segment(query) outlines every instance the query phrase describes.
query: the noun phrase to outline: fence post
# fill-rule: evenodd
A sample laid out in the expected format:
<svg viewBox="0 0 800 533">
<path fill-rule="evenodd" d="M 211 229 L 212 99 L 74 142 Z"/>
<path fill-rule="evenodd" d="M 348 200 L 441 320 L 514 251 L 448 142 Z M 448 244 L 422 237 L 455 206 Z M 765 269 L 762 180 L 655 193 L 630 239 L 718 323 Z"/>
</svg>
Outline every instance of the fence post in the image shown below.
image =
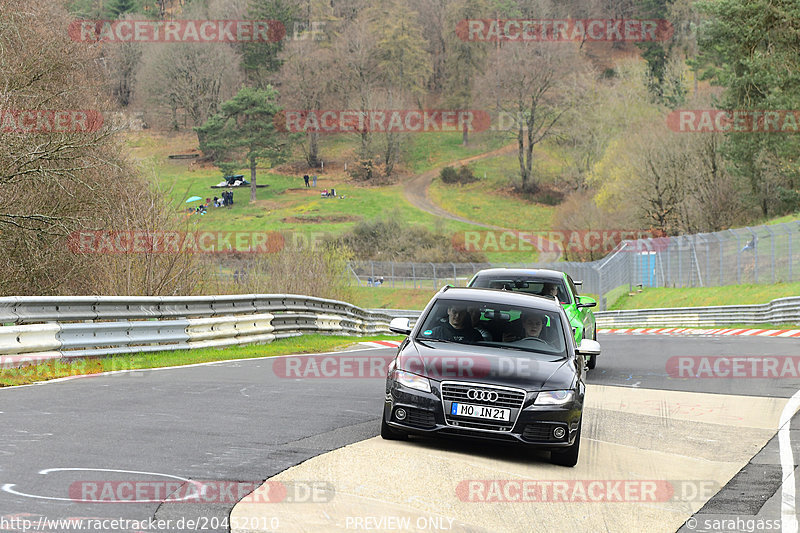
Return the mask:
<svg viewBox="0 0 800 533">
<path fill-rule="evenodd" d="M 792 269 L 792 263 L 793 259 L 792 250 L 792 236 L 790 227 L 784 227 L 787 231 L 788 243 L 788 269 L 789 267 L 788 274 L 788 282 L 792 282 L 793 278 Z"/>
<path fill-rule="evenodd" d="M 742 250 L 739 245 L 741 244 L 739 235 L 731 229 L 727 230 L 730 231 L 735 235 L 737 243 L 736 245 L 737 257 L 737 284 L 741 284 L 741 256 Z"/>
<path fill-rule="evenodd" d="M 771 263 L 772 283 L 775 283 L 776 274 L 775 271 L 775 235 L 769 226 L 763 226 L 770 235 L 771 251 Z"/>
<path fill-rule="evenodd" d="M 416 288 L 416 282 L 415 267 L 415 263 L 412 263 L 412 285 L 415 290 Z"/>
</svg>

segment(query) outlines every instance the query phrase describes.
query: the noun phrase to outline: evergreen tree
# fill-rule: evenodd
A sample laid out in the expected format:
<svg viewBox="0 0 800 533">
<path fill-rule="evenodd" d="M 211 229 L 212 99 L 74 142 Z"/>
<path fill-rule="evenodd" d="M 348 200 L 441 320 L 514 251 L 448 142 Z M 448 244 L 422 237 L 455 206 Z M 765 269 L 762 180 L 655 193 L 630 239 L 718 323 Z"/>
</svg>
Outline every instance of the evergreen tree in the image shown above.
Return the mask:
<svg viewBox="0 0 800 533">
<path fill-rule="evenodd" d="M 251 182 L 251 202 L 256 201 L 256 170 L 257 162 L 267 162 L 271 167 L 286 161 L 291 152 L 291 146 L 298 136 L 285 134 L 278 131 L 275 125 L 275 115 L 282 110 L 278 103 L 278 92 L 269 85 L 266 89 L 242 88 L 234 98 L 222 104 L 220 113 L 213 116 L 202 126 L 196 129 L 202 141 L 201 148 L 204 152 L 213 153 L 217 156 L 217 166 L 226 174 L 230 173 L 246 164 L 250 166 Z"/>
</svg>

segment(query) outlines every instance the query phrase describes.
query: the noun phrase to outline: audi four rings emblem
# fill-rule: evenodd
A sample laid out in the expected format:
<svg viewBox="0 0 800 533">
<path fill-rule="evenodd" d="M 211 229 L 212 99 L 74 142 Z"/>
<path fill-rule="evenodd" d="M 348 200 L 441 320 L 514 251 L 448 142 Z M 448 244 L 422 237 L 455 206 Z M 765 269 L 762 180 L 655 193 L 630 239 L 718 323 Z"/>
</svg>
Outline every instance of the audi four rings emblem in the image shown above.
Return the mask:
<svg viewBox="0 0 800 533">
<path fill-rule="evenodd" d="M 484 401 L 492 403 L 497 401 L 499 396 L 497 392 L 491 391 L 482 390 L 474 389 L 469 389 L 467 393 L 467 397 L 471 400 Z"/>
</svg>

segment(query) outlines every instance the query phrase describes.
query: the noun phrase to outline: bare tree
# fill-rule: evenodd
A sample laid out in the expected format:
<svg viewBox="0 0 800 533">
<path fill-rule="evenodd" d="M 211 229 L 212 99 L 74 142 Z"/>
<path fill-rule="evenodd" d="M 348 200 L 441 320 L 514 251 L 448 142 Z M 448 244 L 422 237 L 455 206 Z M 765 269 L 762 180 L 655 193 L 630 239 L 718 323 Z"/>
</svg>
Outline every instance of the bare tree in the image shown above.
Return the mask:
<svg viewBox="0 0 800 533">
<path fill-rule="evenodd" d="M 335 79 L 336 71 L 333 67 L 333 51 L 328 47 L 324 47 L 313 41 L 304 40 L 292 42 L 286 46 L 281 56 L 283 64 L 280 74 L 280 84 L 284 89 L 281 100 L 284 108 L 319 112 L 327 106 L 335 105 L 337 100 Z M 313 168 L 320 166 L 318 141 L 320 134 L 316 131 L 310 131 L 306 133 L 308 140 L 308 148 L 306 152 L 306 160 L 309 166 Z"/>
<path fill-rule="evenodd" d="M 168 111 L 171 118 L 170 128 L 179 129 L 181 125 L 177 113 L 182 112 L 188 116 L 192 127 L 200 126 L 219 109 L 219 104 L 232 96 L 243 78 L 239 69 L 239 57 L 232 47 L 224 45 L 181 43 L 175 44 L 171 43 L 150 46 L 146 49 L 137 78 L 142 100 L 154 106 L 158 109 Z"/>
<path fill-rule="evenodd" d="M 479 83 L 485 104 L 494 104 L 498 112 L 510 118 L 513 129 L 510 133 L 516 137 L 522 190 L 536 193 L 540 185 L 532 173 L 535 146 L 556 133 L 556 127 L 565 111 L 569 95 L 575 89 L 574 71 L 579 68 L 577 51 L 572 43 L 549 43 L 513 42 L 497 48 L 489 58 L 487 71 Z"/>
<path fill-rule="evenodd" d="M 3 52 L 0 74 L 5 86 L 0 96 L 0 110 L 3 114 L 3 141 L 0 145 L 0 250 L 0 290 L 4 294 L 93 294 L 126 290 L 128 294 L 170 294 L 195 291 L 198 274 L 191 257 L 186 255 L 170 258 L 163 254 L 119 255 L 75 252 L 68 244 L 75 232 L 100 230 L 121 231 L 127 228 L 168 230 L 177 227 L 176 215 L 124 156 L 124 146 L 107 120 L 81 120 L 63 131 L 38 125 L 30 130 L 10 127 L 13 110 L 36 110 L 40 112 L 113 109 L 106 96 L 107 80 L 103 79 L 96 47 L 70 41 L 67 30 L 69 19 L 61 8 L 48 0 L 0 0 L 0 48 Z"/>
</svg>

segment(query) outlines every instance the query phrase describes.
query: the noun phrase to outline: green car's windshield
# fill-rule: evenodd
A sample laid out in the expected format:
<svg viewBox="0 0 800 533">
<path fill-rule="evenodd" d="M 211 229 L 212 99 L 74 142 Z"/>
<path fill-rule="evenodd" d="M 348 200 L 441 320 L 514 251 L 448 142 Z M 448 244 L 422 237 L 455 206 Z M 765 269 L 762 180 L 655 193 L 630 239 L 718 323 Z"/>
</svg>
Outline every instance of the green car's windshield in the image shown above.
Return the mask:
<svg viewBox="0 0 800 533">
<path fill-rule="evenodd" d="M 556 296 L 559 302 L 563 304 L 570 304 L 572 302 L 563 280 L 543 279 L 532 276 L 479 276 L 469 285 L 473 287 L 506 290 L 544 296 Z"/>
</svg>

